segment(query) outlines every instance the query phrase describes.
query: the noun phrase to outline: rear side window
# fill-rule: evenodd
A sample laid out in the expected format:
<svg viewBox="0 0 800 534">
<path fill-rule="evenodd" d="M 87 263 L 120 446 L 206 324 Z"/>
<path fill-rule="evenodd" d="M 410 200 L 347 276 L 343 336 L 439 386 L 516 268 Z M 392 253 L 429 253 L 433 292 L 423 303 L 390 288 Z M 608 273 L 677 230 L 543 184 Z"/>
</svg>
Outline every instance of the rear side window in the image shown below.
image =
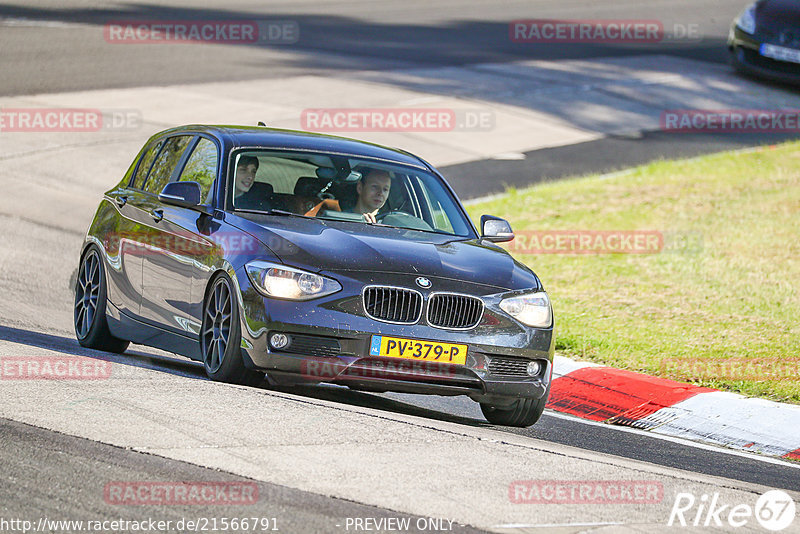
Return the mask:
<svg viewBox="0 0 800 534">
<path fill-rule="evenodd" d="M 179 136 L 168 139 L 153 165 L 148 177 L 145 183 L 144 190 L 157 195 L 169 181 L 186 148 L 191 140 L 193 136 Z"/>
<path fill-rule="evenodd" d="M 132 188 L 141 189 L 154 160 L 164 141 L 160 140 L 153 143 L 143 154 L 138 166 L 132 184 Z"/>
<path fill-rule="evenodd" d="M 179 181 L 195 181 L 199 183 L 201 188 L 201 203 L 206 203 L 211 186 L 217 174 L 218 154 L 216 145 L 211 141 L 202 137 L 195 147 L 182 172 Z"/>
</svg>

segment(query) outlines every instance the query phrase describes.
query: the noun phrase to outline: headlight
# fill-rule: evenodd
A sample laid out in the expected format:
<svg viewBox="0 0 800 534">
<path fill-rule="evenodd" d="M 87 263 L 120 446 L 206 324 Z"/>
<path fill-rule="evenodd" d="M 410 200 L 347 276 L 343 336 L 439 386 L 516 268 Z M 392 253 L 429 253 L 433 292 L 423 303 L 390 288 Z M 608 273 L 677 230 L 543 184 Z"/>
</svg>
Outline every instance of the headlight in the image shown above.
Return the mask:
<svg viewBox="0 0 800 534">
<path fill-rule="evenodd" d="M 341 285 L 335 280 L 312 273 L 281 265 L 260 261 L 254 261 L 247 264 L 245 268 L 252 284 L 260 292 L 266 296 L 280 299 L 299 300 L 305 300 L 325 296 L 341 290 Z"/>
<path fill-rule="evenodd" d="M 499 305 L 501 309 L 519 321 L 529 326 L 544 328 L 551 326 L 552 320 L 552 314 L 551 307 L 548 295 L 544 292 L 538 292 L 507 298 L 501 301 Z"/>
<path fill-rule="evenodd" d="M 755 4 L 752 4 L 745 9 L 739 16 L 736 21 L 736 25 L 744 32 L 750 34 L 754 34 L 756 29 Z"/>
</svg>

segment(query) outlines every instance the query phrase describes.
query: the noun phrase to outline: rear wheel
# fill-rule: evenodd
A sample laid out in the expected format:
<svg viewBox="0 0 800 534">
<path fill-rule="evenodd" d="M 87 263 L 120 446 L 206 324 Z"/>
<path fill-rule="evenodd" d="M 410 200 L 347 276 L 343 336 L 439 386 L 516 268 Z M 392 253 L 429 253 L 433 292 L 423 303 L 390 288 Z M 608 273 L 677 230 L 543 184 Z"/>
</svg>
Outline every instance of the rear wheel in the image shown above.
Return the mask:
<svg viewBox="0 0 800 534">
<path fill-rule="evenodd" d="M 107 289 L 104 268 L 99 251 L 95 246 L 91 246 L 82 258 L 75 285 L 74 318 L 74 324 L 76 336 L 80 345 L 89 348 L 118 353 L 125 352 L 130 342 L 112 336 L 109 329 L 106 316 L 107 298 Z"/>
<path fill-rule="evenodd" d="M 213 279 L 204 303 L 202 327 L 200 338 L 201 351 L 206 372 L 210 379 L 225 382 L 255 385 L 263 380 L 264 374 L 246 369 L 241 352 L 241 331 L 238 306 L 235 301 L 231 282 L 228 276 L 223 273 Z"/>
<path fill-rule="evenodd" d="M 549 385 L 544 395 L 539 399 L 526 398 L 517 400 L 513 404 L 506 406 L 500 406 L 484 403 L 480 404 L 482 412 L 487 420 L 491 423 L 497 425 L 520 427 L 526 427 L 531 426 L 537 422 L 541 416 L 548 399 L 550 390 Z"/>
</svg>

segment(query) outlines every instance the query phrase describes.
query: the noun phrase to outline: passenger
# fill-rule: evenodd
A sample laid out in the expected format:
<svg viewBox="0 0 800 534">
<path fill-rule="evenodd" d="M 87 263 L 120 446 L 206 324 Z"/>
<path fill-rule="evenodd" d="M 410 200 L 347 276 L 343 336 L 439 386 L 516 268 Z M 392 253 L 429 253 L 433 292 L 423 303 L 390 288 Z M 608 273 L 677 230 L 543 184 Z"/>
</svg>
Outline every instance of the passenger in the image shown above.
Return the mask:
<svg viewBox="0 0 800 534">
<path fill-rule="evenodd" d="M 242 156 L 237 163 L 235 178 L 234 201 L 234 207 L 241 209 L 246 209 L 263 211 L 267 211 L 271 210 L 270 199 L 273 190 L 270 184 L 262 182 L 255 182 L 255 178 L 259 165 L 259 161 L 257 157 L 251 156 Z M 253 184 L 257 184 L 256 188 Z"/>
<path fill-rule="evenodd" d="M 255 180 L 255 176 L 259 166 L 259 161 L 257 157 L 251 156 L 241 156 L 237 164 L 235 178 L 235 188 L 234 195 L 235 199 L 239 199 L 243 195 L 249 192 Z"/>
<path fill-rule="evenodd" d="M 387 171 L 378 169 L 372 169 L 364 173 L 356 186 L 358 198 L 352 212 L 362 214 L 366 222 L 374 224 L 376 221 L 377 212 L 383 207 L 388 197 L 391 185 L 391 177 Z"/>
</svg>

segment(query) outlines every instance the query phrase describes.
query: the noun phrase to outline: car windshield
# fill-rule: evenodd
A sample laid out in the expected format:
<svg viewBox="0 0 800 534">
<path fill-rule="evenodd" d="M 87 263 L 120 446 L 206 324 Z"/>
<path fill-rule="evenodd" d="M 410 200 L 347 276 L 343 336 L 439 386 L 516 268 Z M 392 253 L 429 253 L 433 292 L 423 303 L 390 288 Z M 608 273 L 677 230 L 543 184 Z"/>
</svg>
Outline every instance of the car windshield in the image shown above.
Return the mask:
<svg viewBox="0 0 800 534">
<path fill-rule="evenodd" d="M 281 215 L 294 214 L 302 216 L 364 224 L 371 223 L 394 227 L 466 237 L 472 236 L 471 228 L 456 199 L 438 177 L 421 169 L 348 156 L 320 153 L 303 153 L 248 150 L 234 154 L 235 163 L 229 197 L 234 210 Z"/>
</svg>

